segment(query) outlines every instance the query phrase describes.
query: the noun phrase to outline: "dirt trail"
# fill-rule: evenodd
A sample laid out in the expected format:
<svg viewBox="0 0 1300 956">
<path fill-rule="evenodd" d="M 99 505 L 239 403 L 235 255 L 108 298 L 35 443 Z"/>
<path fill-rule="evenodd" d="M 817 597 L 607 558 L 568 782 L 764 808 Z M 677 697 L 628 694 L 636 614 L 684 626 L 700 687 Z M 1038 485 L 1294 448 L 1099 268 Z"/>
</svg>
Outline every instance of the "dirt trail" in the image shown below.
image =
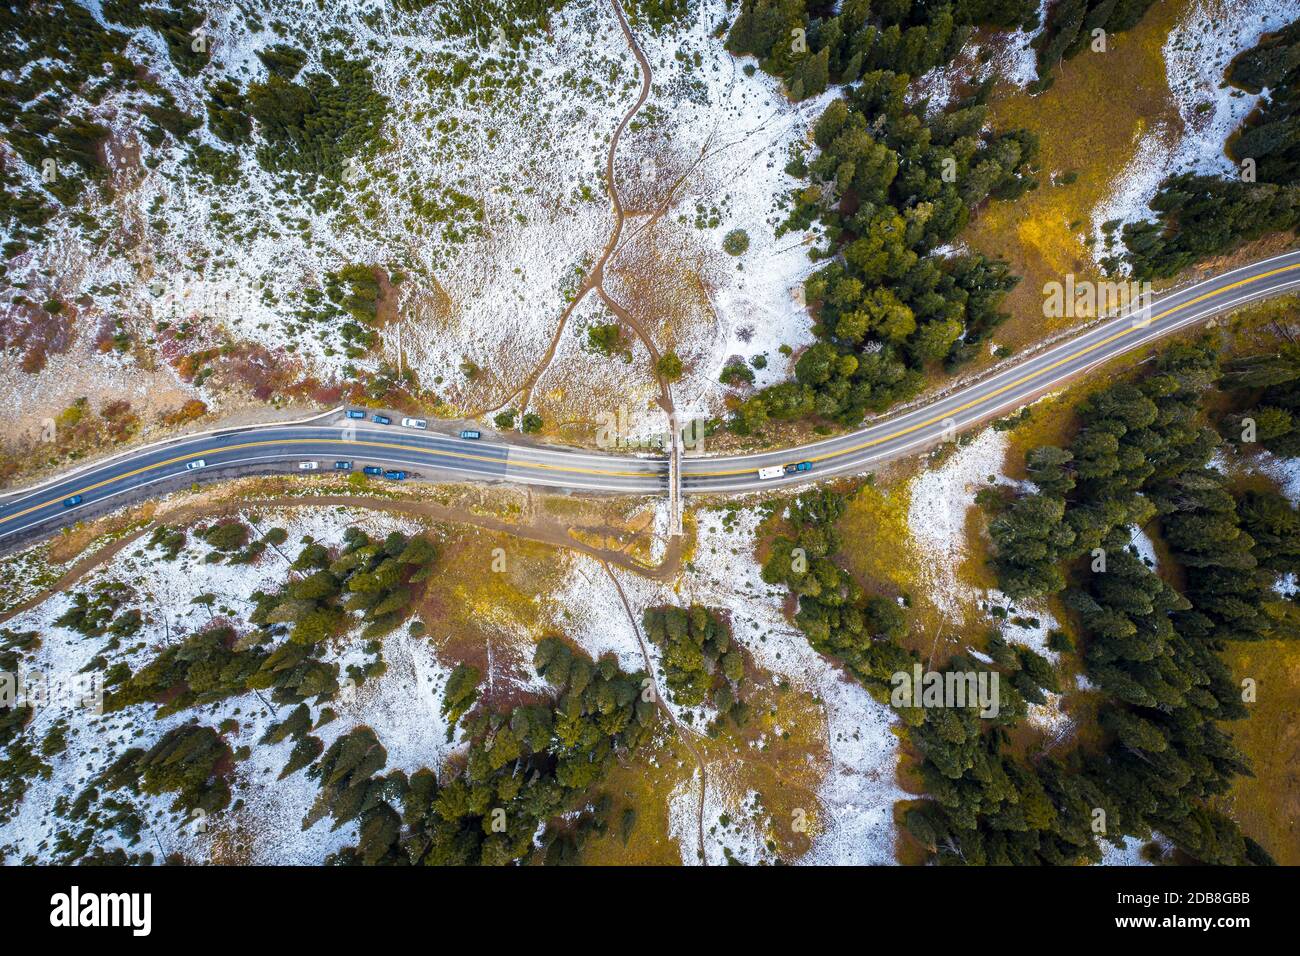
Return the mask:
<svg viewBox="0 0 1300 956">
<path fill-rule="evenodd" d="M 620 550 L 595 547 L 573 537 L 566 526 L 558 522 L 535 522 L 531 524 L 516 524 L 476 514 L 468 510 L 424 501 L 406 501 L 340 495 L 324 496 L 252 498 L 235 501 L 197 503 L 180 507 L 83 557 L 75 563 L 50 587 L 0 614 L 0 625 L 47 600 L 53 595 L 70 589 L 91 572 L 105 564 L 160 524 L 186 525 L 201 518 L 238 511 L 275 508 L 348 507 L 425 517 L 450 523 L 471 525 L 555 547 L 584 553 L 606 566 L 611 563 L 635 574 L 664 583 L 673 581 L 679 572 L 683 550 L 682 538 L 670 537 L 663 559 L 655 566 L 646 565 Z"/>
<path fill-rule="evenodd" d="M 637 100 L 625 114 L 614 132 L 607 152 L 605 173 L 615 218 L 614 226 L 600 257 L 560 317 L 553 337 L 545 353 L 523 384 L 500 401 L 485 408 L 466 413 L 468 418 L 477 418 L 502 408 L 515 396 L 522 394 L 520 410 L 525 410 L 531 402 L 534 387 L 553 360 L 569 318 L 588 293 L 594 290 L 602 301 L 622 323 L 631 328 L 647 349 L 654 364 L 654 374 L 660 389 L 659 403 L 671 420 L 674 410 L 670 387 L 657 368 L 661 354 L 645 326 L 614 300 L 604 287 L 605 267 L 617 251 L 622 237 L 626 217 L 615 174 L 615 160 L 620 139 L 627 126 L 646 101 L 652 85 L 652 73 L 649 62 L 631 30 L 619 0 L 609 0 L 630 50 L 639 64 L 641 75 L 641 87 Z"/>
<path fill-rule="evenodd" d="M 702 865 L 708 866 L 704 850 L 704 808 L 707 789 L 707 764 L 694 742 L 694 732 L 681 724 L 666 703 L 658 682 L 654 677 L 654 668 L 638 623 L 619 581 L 607 562 L 601 560 L 602 566 L 614 585 L 636 636 L 648 673 L 654 681 L 656 703 L 676 730 L 679 738 L 692 753 L 700 771 L 699 807 L 697 823 L 698 857 Z"/>
<path fill-rule="evenodd" d="M 159 524 L 178 521 L 189 522 L 211 508 L 196 505 L 181 508 L 166 515 L 166 521 L 153 520 L 85 555 L 72 564 L 54 584 L 32 597 L 0 613 L 0 626 L 17 615 L 38 606 L 56 594 L 71 589 L 84 577 L 116 556 L 147 533 L 151 533 Z"/>
<path fill-rule="evenodd" d="M 682 552 L 681 542 L 670 538 L 663 560 L 656 566 L 649 566 L 618 549 L 596 547 L 573 537 L 567 526 L 559 522 L 534 520 L 531 524 L 519 524 L 474 513 L 466 509 L 425 501 L 396 501 L 359 496 L 335 495 L 336 496 L 280 497 L 240 501 L 234 507 L 238 509 L 259 509 L 293 507 L 351 507 L 424 517 L 455 524 L 466 524 L 563 549 L 581 552 L 603 563 L 607 561 L 635 574 L 661 582 L 669 582 L 677 577 Z"/>
</svg>

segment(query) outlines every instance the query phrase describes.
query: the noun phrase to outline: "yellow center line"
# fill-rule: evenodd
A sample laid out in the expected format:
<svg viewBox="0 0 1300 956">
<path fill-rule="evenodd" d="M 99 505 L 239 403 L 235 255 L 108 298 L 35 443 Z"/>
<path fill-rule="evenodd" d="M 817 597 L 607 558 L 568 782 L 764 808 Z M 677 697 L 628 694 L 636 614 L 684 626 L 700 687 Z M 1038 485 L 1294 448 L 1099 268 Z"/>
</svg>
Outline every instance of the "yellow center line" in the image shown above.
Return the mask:
<svg viewBox="0 0 1300 956">
<path fill-rule="evenodd" d="M 951 417 L 955 414 L 986 404 L 993 399 L 1136 331 L 1150 326 L 1170 315 L 1234 289 L 1300 268 L 1299 263 L 1256 275 L 1213 290 L 1167 310 L 1143 322 L 1134 324 L 980 397 L 941 414 L 881 437 L 807 459 L 816 462 L 845 456 L 910 434 Z M 294 444 L 331 444 L 394 449 L 437 456 L 558 472 L 614 477 L 647 477 L 654 473 L 621 471 L 520 461 L 392 443 L 314 438 L 251 442 L 211 450 L 214 454 L 241 449 Z M 128 478 L 194 458 L 193 453 L 148 465 L 29 507 L 0 520 L 2 524 L 79 494 L 85 494 Z M 688 472 L 684 477 L 718 477 L 745 474 L 755 470 L 751 468 Z"/>
<path fill-rule="evenodd" d="M 1011 382 L 981 397 L 949 410 L 942 414 L 883 436 L 856 445 L 803 460 L 817 462 L 840 457 L 899 438 L 949 418 L 956 414 L 986 403 L 1002 394 L 1140 329 L 1149 327 L 1165 317 L 1234 289 L 1257 281 L 1300 268 L 1300 264 L 1295 264 L 1250 277 L 1206 293 L 1167 310 L 1145 321 L 1134 324 L 1110 336 Z M 688 477 L 718 477 L 752 473 L 753 468 L 710 471 L 690 471 Z"/>
<path fill-rule="evenodd" d="M 337 444 L 392 449 L 467 460 L 543 470 L 606 476 L 633 477 L 649 477 L 654 473 L 608 470 L 549 464 L 540 462 L 510 461 L 505 457 L 500 458 L 393 443 L 323 438 L 310 438 L 251 442 L 211 449 L 207 454 L 217 454 L 235 450 L 296 444 Z M 0 517 L 0 525 L 79 494 L 85 494 L 136 476 L 185 461 L 198 460 L 205 452 L 195 452 L 151 464 L 67 493 L 60 497 L 36 504 L 6 517 Z"/>
</svg>

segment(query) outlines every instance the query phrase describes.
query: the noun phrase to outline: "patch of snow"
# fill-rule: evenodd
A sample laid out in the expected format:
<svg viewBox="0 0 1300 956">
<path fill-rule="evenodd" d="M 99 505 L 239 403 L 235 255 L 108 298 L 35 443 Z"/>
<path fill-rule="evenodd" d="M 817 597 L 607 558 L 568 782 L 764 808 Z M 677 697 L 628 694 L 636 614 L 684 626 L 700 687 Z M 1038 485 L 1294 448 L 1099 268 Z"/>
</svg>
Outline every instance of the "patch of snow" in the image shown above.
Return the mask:
<svg viewBox="0 0 1300 956">
<path fill-rule="evenodd" d="M 964 609 L 974 598 L 974 591 L 958 579 L 957 570 L 967 556 L 965 532 L 968 511 L 973 504 L 976 491 L 992 477 L 998 481 L 1009 442 L 1007 433 L 987 428 L 966 445 L 957 449 L 940 466 L 922 472 L 911 482 L 908 526 L 913 542 L 925 559 L 920 570 L 926 594 L 953 623 L 964 619 Z"/>
<path fill-rule="evenodd" d="M 754 658 L 757 664 L 816 694 L 824 704 L 830 764 L 817 795 L 822 808 L 811 849 L 799 862 L 813 864 L 880 864 L 893 862 L 895 835 L 892 805 L 905 796 L 894 779 L 899 743 L 891 729 L 897 720 L 890 708 L 874 700 L 865 689 L 809 646 L 804 635 L 787 622 L 781 610 L 785 591 L 763 583 L 753 556 L 753 539 L 761 514 L 756 508 L 746 508 L 724 523 L 722 512 L 697 512 L 699 535 L 694 561 L 695 571 L 684 582 L 682 598 L 729 610 L 734 636 Z"/>
<path fill-rule="evenodd" d="M 994 55 L 976 71 L 976 79 L 983 80 L 996 73 L 1016 87 L 1024 88 L 1037 80 L 1037 54 L 1033 45 L 1042 30 L 1051 0 L 1040 0 L 1037 15 L 1038 26 L 1029 31 L 1018 29 L 1009 33 L 998 33 L 988 42 Z"/>
<path fill-rule="evenodd" d="M 1027 705 L 1027 723 L 1048 735 L 1043 749 L 1049 750 L 1070 736 L 1075 728 L 1075 723 L 1062 709 L 1063 696 L 1045 691 L 1046 702 L 1041 704 L 1031 703 Z"/>
<path fill-rule="evenodd" d="M 1150 843 L 1157 844 L 1162 854 L 1168 852 L 1172 847 L 1172 843 L 1159 834 L 1155 834 L 1148 840 L 1130 836 L 1124 837 L 1122 846 L 1117 846 L 1106 840 L 1099 841 L 1102 852 L 1101 866 L 1144 866 L 1155 865 L 1142 855 L 1143 848 Z"/>
<path fill-rule="evenodd" d="M 1047 642 L 1050 631 L 1060 628 L 1058 622 L 1046 607 L 1046 602 L 1042 599 L 1025 602 L 1015 602 L 995 588 L 988 590 L 986 599 L 988 607 L 1000 607 L 1006 610 L 1006 617 L 997 618 L 999 631 L 1006 641 L 1030 648 L 1055 664 L 1059 659 L 1059 654 L 1048 647 Z"/>
<path fill-rule="evenodd" d="M 1164 122 L 1139 131 L 1133 159 L 1116 180 L 1108 197 L 1093 208 L 1094 257 L 1100 262 L 1105 257 L 1123 254 L 1122 226 L 1106 234 L 1100 227 L 1108 221 L 1131 222 L 1152 218 L 1149 203 L 1166 177 L 1187 172 L 1214 175 L 1236 175 L 1236 169 L 1225 153 L 1225 141 L 1257 105 L 1261 97 L 1247 94 L 1225 83 L 1224 72 L 1235 55 L 1255 45 L 1264 34 L 1273 32 L 1300 18 L 1300 0 L 1193 0 L 1186 14 L 1167 36 L 1163 49 L 1169 86 L 1183 123 L 1178 135 Z"/>
<path fill-rule="evenodd" d="M 269 746 L 257 743 L 270 726 L 288 716 L 293 706 L 271 709 L 262 695 L 249 692 L 159 719 L 154 704 L 137 704 L 109 714 L 58 706 L 38 707 L 26 732 L 39 741 L 60 718 L 68 720 L 67 750 L 47 760 L 53 769 L 50 780 L 34 779 L 12 820 L 0 832 L 0 855 L 9 861 L 50 859 L 53 837 L 64 828 L 75 832 L 79 825 L 59 815 L 54 802 L 74 799 L 92 777 L 129 746 L 148 748 L 167 731 L 195 719 L 213 728 L 230 719 L 239 726 L 223 735 L 233 751 L 248 745 L 250 757 L 236 764 L 230 783 L 233 800 L 244 802 L 204 821 L 187 820 L 169 810 L 173 795 L 150 797 L 117 792 L 134 805 L 146 827 L 133 852 L 154 851 L 156 859 L 177 851 L 192 860 L 232 859 L 261 864 L 316 864 L 357 838 L 355 822 L 333 831 L 328 818 L 303 831 L 300 824 L 318 794 L 318 784 L 301 769 L 284 780 L 276 780 L 292 748 L 292 740 Z M 145 618 L 141 630 L 111 657 L 137 670 L 164 648 L 209 625 L 209 611 L 191 601 L 200 594 L 215 593 L 217 610 L 226 605 L 240 618 L 254 590 L 277 588 L 287 578 L 287 563 L 272 547 L 255 564 L 205 564 L 206 547 L 191 534 L 174 562 L 144 544 L 126 549 L 82 580 L 75 591 L 84 591 L 105 580 L 129 583 Z M 382 639 L 385 674 L 369 678 L 349 693 L 347 686 L 330 705 L 339 716 L 314 732 L 326 745 L 363 723 L 372 728 L 389 753 L 384 772 L 439 766 L 451 748 L 440 711 L 441 692 L 450 671 L 435 660 L 429 644 L 400 629 Z M 35 630 L 42 644 L 24 665 L 54 678 L 79 673 L 101 652 L 102 640 L 89 639 L 53 623 L 72 604 L 70 595 L 60 594 L 15 617 L 6 625 L 17 631 Z M 359 526 L 373 537 L 420 530 L 416 522 L 387 515 L 337 508 L 261 511 L 258 528 L 283 527 L 290 535 L 283 549 L 292 555 L 305 534 L 328 546 L 341 544 L 346 527 Z M 320 658 L 342 665 L 366 661 L 359 629 L 331 644 Z M 107 849 L 127 844 L 116 833 L 101 833 L 97 841 Z"/>
<path fill-rule="evenodd" d="M 600 563 L 584 555 L 577 554 L 571 559 L 570 572 L 563 586 L 555 591 L 552 599 L 560 610 L 566 634 L 595 660 L 610 652 L 615 655 L 622 669 L 629 672 L 644 671 L 645 663 L 640 644 L 619 595 Z M 634 614 L 639 614 L 646 605 L 639 605 L 628 595 Z M 619 577 L 625 589 L 630 586 L 629 575 Z"/>
<path fill-rule="evenodd" d="M 1130 546 L 1146 566 L 1153 570 L 1158 570 L 1158 559 L 1153 541 L 1143 528 L 1135 527 L 1130 529 L 1131 533 Z"/>
<path fill-rule="evenodd" d="M 1280 487 L 1280 492 L 1294 505 L 1300 505 L 1300 458 L 1282 458 L 1267 452 L 1262 452 L 1250 463 L 1249 468 L 1265 475 L 1277 482 Z M 1223 470 L 1223 461 L 1218 464 L 1219 470 Z"/>
</svg>

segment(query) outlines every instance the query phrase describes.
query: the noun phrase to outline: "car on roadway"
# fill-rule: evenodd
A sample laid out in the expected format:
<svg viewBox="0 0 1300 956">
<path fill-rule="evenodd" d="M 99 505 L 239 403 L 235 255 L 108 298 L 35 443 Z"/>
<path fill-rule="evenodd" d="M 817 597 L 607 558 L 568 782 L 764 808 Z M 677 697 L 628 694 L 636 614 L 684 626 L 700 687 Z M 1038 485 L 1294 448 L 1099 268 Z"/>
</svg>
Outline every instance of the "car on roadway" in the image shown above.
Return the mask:
<svg viewBox="0 0 1300 956">
<path fill-rule="evenodd" d="M 784 466 L 784 470 L 786 474 L 791 474 L 812 471 L 812 463 L 808 461 L 796 463 L 792 463 Z"/>
<path fill-rule="evenodd" d="M 383 477 L 390 480 L 398 481 L 403 480 L 407 477 L 407 472 L 400 470 L 388 470 L 383 472 Z"/>
<path fill-rule="evenodd" d="M 767 480 L 777 478 L 785 475 L 785 470 L 781 465 L 760 468 L 758 471 L 758 476 L 760 480 Z"/>
<path fill-rule="evenodd" d="M 384 469 L 378 466 L 364 466 L 363 471 L 364 475 L 376 476 L 380 476 L 384 474 Z"/>
<path fill-rule="evenodd" d="M 459 433 L 461 439 L 477 440 L 481 438 L 481 433 L 477 430 L 463 430 Z"/>
<path fill-rule="evenodd" d="M 65 499 L 62 503 L 63 507 L 68 508 L 73 508 L 83 503 L 83 495 L 77 494 Z"/>
<path fill-rule="evenodd" d="M 314 461 L 301 461 L 298 465 L 299 470 L 319 470 L 319 462 L 312 460 Z"/>
<path fill-rule="evenodd" d="M 366 414 L 363 410 L 349 409 L 346 412 L 346 417 L 350 419 L 360 419 L 364 420 L 366 418 Z"/>
<path fill-rule="evenodd" d="M 348 471 L 352 470 L 353 464 L 351 461 L 345 460 L 338 460 L 334 462 L 334 470 Z"/>
<path fill-rule="evenodd" d="M 423 430 L 427 429 L 427 420 L 423 419 L 408 417 L 404 417 L 400 423 L 404 426 Z"/>
<path fill-rule="evenodd" d="M 206 462 L 203 458 L 186 463 L 187 470 L 191 470 L 200 469 L 206 467 Z"/>
<path fill-rule="evenodd" d="M 383 425 L 389 425 L 393 422 L 390 417 L 379 414 L 375 414 L 371 417 L 373 422 Z"/>
</svg>

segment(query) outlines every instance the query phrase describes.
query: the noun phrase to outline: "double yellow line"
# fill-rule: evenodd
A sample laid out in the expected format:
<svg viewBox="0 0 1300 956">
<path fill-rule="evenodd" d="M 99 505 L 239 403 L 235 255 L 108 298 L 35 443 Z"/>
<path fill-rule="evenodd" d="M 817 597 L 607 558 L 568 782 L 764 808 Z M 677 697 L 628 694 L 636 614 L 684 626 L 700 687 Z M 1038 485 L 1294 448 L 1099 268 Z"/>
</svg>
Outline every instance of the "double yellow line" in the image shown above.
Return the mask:
<svg viewBox="0 0 1300 956">
<path fill-rule="evenodd" d="M 151 464 L 84 487 L 55 498 L 39 503 L 0 519 L 0 525 L 78 495 L 82 495 L 148 472 L 202 457 L 205 453 L 216 454 L 245 449 L 304 444 L 335 444 L 399 450 L 480 462 L 544 470 L 607 476 L 630 477 L 647 477 L 647 472 L 618 471 L 549 464 L 540 462 L 508 461 L 507 457 L 494 457 L 394 443 L 326 438 L 286 439 L 250 442 L 198 451 Z"/>
<path fill-rule="evenodd" d="M 986 404 L 994 399 L 1077 359 L 1178 312 L 1236 289 L 1271 277 L 1300 269 L 1298 263 L 1259 274 L 1210 291 L 1164 311 L 1141 323 L 1135 323 L 1101 340 L 1010 382 L 985 395 L 918 423 L 874 439 L 806 459 L 815 462 L 838 458 L 903 437 L 950 418 L 957 414 Z M 431 449 L 394 443 L 339 439 L 313 438 L 250 442 L 210 450 L 214 454 L 243 449 L 301 444 L 335 444 L 419 452 L 445 457 L 548 471 L 609 477 L 646 477 L 647 473 L 519 461 L 474 454 Z M 154 463 L 68 493 L 60 498 L 45 501 L 0 519 L 1 525 L 76 495 L 88 493 L 138 475 L 193 459 L 202 451 Z M 739 469 L 690 472 L 686 477 L 721 477 L 745 474 L 754 471 L 753 466 Z M 792 456 L 797 457 L 798 448 L 789 449 Z"/>
</svg>

